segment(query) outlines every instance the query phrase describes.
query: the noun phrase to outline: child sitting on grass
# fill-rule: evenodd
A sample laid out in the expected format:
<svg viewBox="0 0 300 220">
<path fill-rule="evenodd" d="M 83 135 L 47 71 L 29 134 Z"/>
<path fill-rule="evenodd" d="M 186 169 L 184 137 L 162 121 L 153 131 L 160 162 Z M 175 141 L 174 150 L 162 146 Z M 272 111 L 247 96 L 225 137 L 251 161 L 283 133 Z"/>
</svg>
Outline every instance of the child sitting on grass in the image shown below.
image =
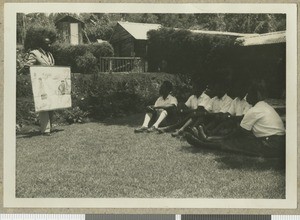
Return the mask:
<svg viewBox="0 0 300 220">
<path fill-rule="evenodd" d="M 254 85 L 250 87 L 247 97 L 247 102 L 253 106 L 247 112 L 244 116 L 238 128 L 230 134 L 223 136 L 207 136 L 203 130 L 203 129 L 200 125 L 199 134 L 197 137 L 191 133 L 185 133 L 185 138 L 191 145 L 211 149 L 240 153 L 253 156 L 274 157 L 278 157 L 285 158 L 285 127 L 279 115 L 270 105 L 265 102 L 263 93 L 257 85 Z"/>
<path fill-rule="evenodd" d="M 232 99 L 227 95 L 226 91 L 226 86 L 220 82 L 215 84 L 213 90 L 212 94 L 217 96 L 213 97 L 215 98 L 210 99 L 210 101 L 205 103 L 201 108 L 201 106 L 200 102 L 199 105 L 200 106 L 198 109 L 182 127 L 177 131 L 171 134 L 174 138 L 175 137 L 182 135 L 187 128 L 191 126 L 199 125 L 199 124 L 211 122 L 217 118 L 218 118 L 221 113 L 225 113 L 229 109 Z"/>
<path fill-rule="evenodd" d="M 160 96 L 156 101 L 154 105 L 155 106 L 148 106 L 146 109 L 146 113 L 143 124 L 141 127 L 135 129 L 134 132 L 137 133 L 141 133 L 146 131 L 149 132 L 153 132 L 157 131 L 158 133 L 158 128 L 162 122 L 166 120 L 170 123 L 175 123 L 174 121 L 176 117 L 177 105 L 178 104 L 177 99 L 173 96 L 171 94 L 173 87 L 172 83 L 168 81 L 164 81 L 160 88 L 159 92 Z M 152 118 L 157 118 L 156 122 L 149 128 L 149 124 Z"/>
<path fill-rule="evenodd" d="M 179 120 L 176 124 L 161 128 L 159 130 L 161 133 L 166 132 L 168 132 L 181 127 L 182 126 L 191 118 L 194 113 L 198 111 L 202 111 L 207 106 L 210 101 L 210 97 L 207 93 L 211 92 L 210 91 L 209 86 L 205 86 L 205 83 L 201 82 L 203 83 L 194 83 L 193 85 L 193 89 L 192 94 L 185 103 L 179 103 L 178 106 L 178 110 Z"/>
<path fill-rule="evenodd" d="M 246 82 L 238 80 L 236 80 L 232 92 L 233 97 L 235 97 L 233 101 L 232 101 L 228 110 L 228 111 L 224 113 L 220 113 L 218 118 L 210 123 L 205 127 L 207 133 L 211 134 L 209 135 L 214 135 L 225 134 L 229 132 L 233 129 L 237 127 L 241 121 L 244 115 L 252 106 L 247 102 L 245 98 L 247 93 L 247 86 Z"/>
</svg>

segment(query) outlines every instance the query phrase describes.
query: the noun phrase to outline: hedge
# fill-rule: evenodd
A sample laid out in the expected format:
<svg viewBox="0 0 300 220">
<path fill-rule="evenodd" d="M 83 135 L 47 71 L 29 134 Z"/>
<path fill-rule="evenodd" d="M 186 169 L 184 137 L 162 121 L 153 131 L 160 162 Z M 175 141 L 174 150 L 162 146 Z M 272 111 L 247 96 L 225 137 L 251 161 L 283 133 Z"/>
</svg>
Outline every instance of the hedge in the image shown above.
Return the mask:
<svg viewBox="0 0 300 220">
<path fill-rule="evenodd" d="M 70 66 L 72 72 L 76 72 L 86 74 L 92 74 L 100 72 L 98 66 L 99 64 L 99 57 L 109 57 L 113 56 L 113 50 L 112 46 L 108 43 L 95 43 L 89 44 L 73 45 L 56 43 L 50 48 L 54 57 L 56 66 Z M 28 58 L 30 50 L 26 50 L 20 45 L 18 45 L 17 50 L 17 62 L 16 66 L 17 68 L 16 72 L 20 75 L 24 74 L 28 74 L 28 72 L 25 72 L 23 68 Z"/>
<path fill-rule="evenodd" d="M 157 30 L 148 31 L 148 53 L 149 71 L 156 71 L 160 70 L 175 74 L 183 74 L 188 75 L 196 79 L 213 78 L 218 75 L 216 72 L 226 72 L 234 61 L 233 53 L 231 52 L 235 49 L 234 40 L 235 42 L 235 37 L 194 33 L 187 30 L 179 30 L 164 28 Z"/>
<path fill-rule="evenodd" d="M 65 66 L 71 66 L 71 72 L 79 72 L 84 74 L 88 74 L 95 73 L 99 72 L 98 66 L 98 62 L 100 57 L 109 57 L 113 56 L 114 52 L 113 53 L 113 48 L 110 44 L 105 42 L 106 43 L 97 43 L 87 44 L 73 45 L 57 43 L 52 46 L 51 51 L 55 59 L 56 65 Z"/>
<path fill-rule="evenodd" d="M 146 106 L 154 103 L 158 96 L 158 91 L 161 84 L 164 80 L 168 80 L 172 82 L 174 86 L 174 94 L 179 101 L 185 101 L 190 94 L 191 90 L 188 79 L 183 76 L 179 76 L 163 73 L 151 73 L 111 74 L 76 74 L 72 73 L 72 108 L 65 110 L 55 111 L 57 121 L 73 123 L 74 122 L 81 122 L 88 119 L 97 120 L 102 120 L 109 117 L 115 117 L 128 115 L 143 112 Z M 31 88 L 30 76 L 26 75 L 21 75 L 17 77 L 17 124 L 20 126 L 27 124 L 37 123 L 37 115 L 34 111 L 34 106 Z"/>
<path fill-rule="evenodd" d="M 102 43 L 96 43 L 88 44 L 72 45 L 64 43 L 54 43 L 50 48 L 55 60 L 55 65 L 60 66 L 70 66 L 72 72 L 79 72 L 85 74 L 90 74 L 99 72 L 98 66 L 100 57 L 110 57 L 114 55 L 113 47 L 109 43 L 106 42 Z M 39 25 L 31 27 L 27 30 L 25 39 L 24 48 L 19 45 L 17 49 L 17 74 L 28 74 L 23 67 L 27 60 L 29 51 L 34 49 L 38 49 L 43 42 L 44 38 L 48 37 L 52 42 L 55 42 L 57 36 L 57 32 L 55 27 L 49 26 L 44 27 Z"/>
</svg>

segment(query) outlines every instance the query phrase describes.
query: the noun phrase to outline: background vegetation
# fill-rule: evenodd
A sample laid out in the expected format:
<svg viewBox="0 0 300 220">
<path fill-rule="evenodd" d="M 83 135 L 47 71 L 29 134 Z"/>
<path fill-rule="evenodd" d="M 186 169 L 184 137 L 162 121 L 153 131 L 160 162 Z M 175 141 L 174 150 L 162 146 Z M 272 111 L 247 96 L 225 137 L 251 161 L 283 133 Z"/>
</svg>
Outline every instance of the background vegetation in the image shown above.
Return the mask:
<svg viewBox="0 0 300 220">
<path fill-rule="evenodd" d="M 79 122 L 83 122 L 89 120 L 102 120 L 106 118 L 125 116 L 140 112 L 144 112 L 146 106 L 154 103 L 158 96 L 158 91 L 161 84 L 164 80 L 168 80 L 172 82 L 174 86 L 174 94 L 180 101 L 184 101 L 189 95 L 191 89 L 188 80 L 185 76 L 181 76 L 162 73 L 132 74 L 82 74 L 72 74 L 72 108 L 55 112 L 56 121 L 62 123 L 66 122 L 70 123 Z M 17 125 L 21 128 L 26 125 L 33 124 L 38 124 L 37 114 L 35 112 L 31 85 L 31 81 L 29 75 L 21 75 L 17 77 Z"/>
<path fill-rule="evenodd" d="M 286 91 L 283 82 L 285 78 L 285 51 L 283 47 L 271 48 L 267 46 L 243 50 L 234 44 L 235 38 L 226 36 L 213 36 L 194 34 L 186 29 L 195 29 L 221 31 L 228 31 L 244 33 L 264 33 L 274 31 L 285 30 L 285 15 L 277 14 L 112 14 L 84 13 L 72 15 L 85 22 L 85 32 L 92 44 L 68 45 L 57 42 L 53 45 L 52 50 L 57 65 L 70 66 L 73 73 L 82 73 L 72 75 L 72 91 L 73 108 L 65 111 L 58 111 L 56 116 L 71 123 L 83 121 L 87 118 L 100 119 L 134 113 L 141 112 L 146 105 L 153 103 L 156 98 L 159 85 L 163 80 L 171 80 L 174 84 L 177 98 L 183 102 L 189 95 L 189 80 L 208 83 L 217 76 L 226 82 L 237 76 L 266 77 L 272 94 L 276 97 L 282 97 L 282 91 Z M 156 73 L 148 74 L 121 74 L 111 75 L 99 74 L 98 63 L 100 57 L 113 56 L 113 47 L 108 43 L 96 43 L 97 39 L 109 40 L 117 21 L 122 21 L 154 23 L 159 23 L 166 27 L 159 30 L 149 32 L 148 51 L 149 70 Z M 29 49 L 34 49 L 42 36 L 47 35 L 54 40 L 56 36 L 56 32 L 54 22 L 62 16 L 67 15 L 62 13 L 48 14 L 39 13 L 25 14 L 18 13 L 17 21 L 17 74 L 23 74 L 23 67 L 27 57 Z M 38 123 L 35 115 L 30 81 L 28 76 L 17 77 L 17 123 L 21 126 L 27 123 Z M 283 58 L 278 62 L 278 54 Z M 81 74 L 89 74 L 89 76 L 82 76 Z M 182 29 L 177 31 L 174 27 Z M 168 72 L 176 75 L 162 73 Z"/>
<path fill-rule="evenodd" d="M 193 33 L 187 30 L 179 30 L 163 28 L 157 31 L 155 30 L 148 32 L 148 54 L 147 59 L 149 63 L 149 67 L 150 71 L 156 71 L 159 69 L 164 72 L 167 72 L 175 74 L 183 74 L 189 76 L 194 80 L 199 81 L 214 79 L 218 77 L 222 77 L 220 73 L 229 74 L 228 71 L 224 71 L 227 67 L 231 66 L 234 61 L 235 57 L 233 56 L 235 37 L 222 36 L 218 35 L 206 35 Z M 223 71 L 218 71 L 222 69 Z"/>
<path fill-rule="evenodd" d="M 202 30 L 225 31 L 244 33 L 263 33 L 286 30 L 286 18 L 285 14 L 153 14 L 149 13 L 145 14 L 127 13 L 120 14 L 90 13 L 82 13 L 80 14 L 72 14 L 72 15 L 85 22 L 86 26 L 85 30 L 91 42 L 96 42 L 96 39 L 109 40 L 117 21 L 124 21 L 144 23 L 158 23 L 165 27 L 189 29 Z M 66 13 L 50 13 L 52 14 L 37 13 L 25 14 L 19 13 L 17 16 L 17 42 L 20 43 L 24 42 L 26 32 L 30 27 L 38 25 L 44 26 L 54 27 L 54 22 L 62 16 L 66 15 Z"/>
<path fill-rule="evenodd" d="M 113 50 L 112 46 L 108 43 L 104 42 L 105 43 L 98 43 L 86 44 L 74 45 L 58 43 L 54 44 L 52 48 L 52 53 L 56 61 L 56 65 L 63 66 L 70 66 L 72 72 L 79 73 L 87 74 L 98 73 L 99 71 L 98 67 L 99 63 L 99 57 L 109 57 L 113 56 Z"/>
<path fill-rule="evenodd" d="M 52 45 L 50 49 L 52 53 L 55 58 L 55 65 L 60 66 L 70 66 L 72 72 L 79 72 L 85 74 L 98 73 L 99 71 L 98 66 L 100 57 L 110 57 L 114 54 L 112 46 L 108 42 L 74 45 L 63 43 L 56 42 Z M 17 74 L 28 74 L 23 68 L 26 61 L 28 57 L 28 51 L 39 48 L 44 38 L 48 37 L 53 42 L 55 42 L 57 34 L 56 29 L 49 26 L 44 27 L 37 25 L 29 28 L 26 32 L 24 47 L 21 45 L 18 46 L 17 51 Z"/>
</svg>

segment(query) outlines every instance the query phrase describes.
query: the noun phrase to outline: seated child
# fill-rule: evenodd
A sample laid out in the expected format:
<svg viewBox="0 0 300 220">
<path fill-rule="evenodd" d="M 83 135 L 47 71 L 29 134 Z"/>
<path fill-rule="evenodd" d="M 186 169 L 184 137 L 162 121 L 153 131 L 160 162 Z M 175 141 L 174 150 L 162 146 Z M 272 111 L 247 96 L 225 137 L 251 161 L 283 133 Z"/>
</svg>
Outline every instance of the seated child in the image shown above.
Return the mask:
<svg viewBox="0 0 300 220">
<path fill-rule="evenodd" d="M 236 97 L 231 103 L 229 108 L 227 112 L 219 114 L 219 118 L 212 123 L 211 123 L 206 127 L 206 131 L 212 135 L 221 134 L 227 133 L 238 126 L 244 115 L 252 106 L 246 101 L 245 97 L 247 93 L 247 86 L 246 84 L 242 82 L 236 81 L 235 85 L 233 89 L 233 96 L 237 96 Z"/>
<path fill-rule="evenodd" d="M 223 83 L 216 83 L 214 86 L 212 94 L 216 95 L 216 96 L 208 101 L 202 102 L 204 103 L 199 102 L 199 111 L 196 112 L 178 131 L 172 134 L 173 138 L 174 137 L 184 134 L 182 133 L 190 126 L 195 125 L 193 126 L 198 125 L 206 122 L 210 122 L 216 118 L 219 117 L 219 113 L 226 113 L 229 108 L 232 100 L 226 93 L 226 89 Z"/>
<path fill-rule="evenodd" d="M 209 115 L 213 116 L 222 115 L 222 114 L 227 112 L 228 111 L 232 101 L 232 97 L 231 99 L 227 94 L 227 89 L 225 85 L 220 83 L 217 83 L 215 86 L 214 90 L 215 92 L 215 97 L 211 99 L 211 100 L 208 106 L 207 105 L 207 110 L 210 114 Z"/>
<path fill-rule="evenodd" d="M 191 95 L 185 103 L 179 103 L 178 106 L 178 113 L 179 119 L 178 123 L 166 127 L 160 128 L 159 129 L 160 132 L 166 132 L 171 131 L 182 126 L 190 117 L 190 115 L 197 111 L 202 107 L 209 102 L 210 98 L 206 93 L 209 89 L 208 87 L 203 84 L 199 83 L 195 83 L 193 86 L 193 92 L 192 90 L 193 95 Z"/>
<path fill-rule="evenodd" d="M 172 83 L 168 81 L 164 81 L 160 88 L 159 92 L 160 96 L 156 101 L 154 105 L 155 106 L 148 106 L 146 110 L 147 110 L 144 120 L 143 124 L 141 127 L 134 129 L 135 133 L 139 133 L 147 131 L 147 132 L 151 132 L 158 131 L 158 128 L 161 123 L 168 117 L 169 121 L 173 121 L 176 116 L 176 108 L 178 103 L 176 98 L 170 94 L 172 93 L 173 87 Z M 151 120 L 155 118 L 157 116 L 158 118 L 154 124 L 149 128 L 149 124 Z M 170 122 L 173 123 L 175 122 Z"/>
<path fill-rule="evenodd" d="M 207 136 L 201 128 L 198 138 L 191 133 L 186 133 L 185 136 L 186 140 L 192 145 L 213 149 L 222 150 L 232 152 L 241 153 L 254 156 L 275 157 L 285 157 L 285 130 L 283 122 L 278 114 L 270 105 L 265 102 L 261 92 L 259 91 L 259 87 L 251 86 L 247 96 L 247 102 L 254 106 L 249 109 L 243 118 L 238 129 L 229 135 L 221 136 Z"/>
</svg>

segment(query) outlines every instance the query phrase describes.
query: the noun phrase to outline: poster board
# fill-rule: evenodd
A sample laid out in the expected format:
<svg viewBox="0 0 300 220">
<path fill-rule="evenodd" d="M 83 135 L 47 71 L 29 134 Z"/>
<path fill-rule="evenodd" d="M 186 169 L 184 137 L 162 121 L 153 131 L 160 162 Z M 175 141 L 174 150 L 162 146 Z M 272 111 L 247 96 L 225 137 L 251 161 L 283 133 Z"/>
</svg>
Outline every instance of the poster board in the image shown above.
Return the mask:
<svg viewBox="0 0 300 220">
<path fill-rule="evenodd" d="M 58 109 L 62 109 L 71 107 L 71 82 L 70 67 L 63 67 L 35 66 L 31 66 L 30 69 L 30 74 L 31 78 L 33 95 L 34 99 L 35 109 L 36 112 L 54 110 Z"/>
</svg>

